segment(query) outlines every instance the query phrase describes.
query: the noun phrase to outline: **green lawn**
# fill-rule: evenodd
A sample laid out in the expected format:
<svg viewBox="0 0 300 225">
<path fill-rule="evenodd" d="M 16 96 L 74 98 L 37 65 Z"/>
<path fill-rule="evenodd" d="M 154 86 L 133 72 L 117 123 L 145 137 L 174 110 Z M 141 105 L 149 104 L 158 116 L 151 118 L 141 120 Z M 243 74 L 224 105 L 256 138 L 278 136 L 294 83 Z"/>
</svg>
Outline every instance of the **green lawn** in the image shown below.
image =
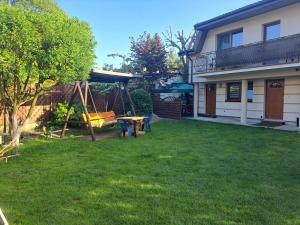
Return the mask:
<svg viewBox="0 0 300 225">
<path fill-rule="evenodd" d="M 258 224 L 263 225 L 291 225 L 300 224 L 300 136 L 294 133 L 283 132 L 259 128 L 254 128 L 189 121 L 156 123 L 151 134 L 129 141 L 125 139 L 106 139 L 95 143 L 68 139 L 64 140 L 39 140 L 27 142 L 21 149 L 22 155 L 18 160 L 0 163 L 0 206 L 4 211 L 11 225 L 37 225 L 41 224 L 58 225 L 68 224 L 89 225 L 193 225 L 197 224 L 210 225 Z"/>
</svg>

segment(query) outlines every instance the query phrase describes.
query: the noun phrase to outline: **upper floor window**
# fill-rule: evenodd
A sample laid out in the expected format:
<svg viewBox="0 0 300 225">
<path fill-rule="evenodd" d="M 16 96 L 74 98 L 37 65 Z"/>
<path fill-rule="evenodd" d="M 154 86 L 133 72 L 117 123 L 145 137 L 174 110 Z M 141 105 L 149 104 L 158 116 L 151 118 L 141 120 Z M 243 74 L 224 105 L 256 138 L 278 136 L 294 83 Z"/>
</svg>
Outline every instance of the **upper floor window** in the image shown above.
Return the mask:
<svg viewBox="0 0 300 225">
<path fill-rule="evenodd" d="M 218 49 L 220 50 L 229 48 L 233 47 L 237 47 L 243 45 L 243 31 L 242 29 L 240 30 L 233 31 L 218 35 Z"/>
<path fill-rule="evenodd" d="M 281 28 L 280 21 L 276 21 L 278 22 L 274 22 L 269 24 L 264 25 L 264 41 L 272 40 L 273 39 L 280 38 L 280 32 Z"/>
</svg>

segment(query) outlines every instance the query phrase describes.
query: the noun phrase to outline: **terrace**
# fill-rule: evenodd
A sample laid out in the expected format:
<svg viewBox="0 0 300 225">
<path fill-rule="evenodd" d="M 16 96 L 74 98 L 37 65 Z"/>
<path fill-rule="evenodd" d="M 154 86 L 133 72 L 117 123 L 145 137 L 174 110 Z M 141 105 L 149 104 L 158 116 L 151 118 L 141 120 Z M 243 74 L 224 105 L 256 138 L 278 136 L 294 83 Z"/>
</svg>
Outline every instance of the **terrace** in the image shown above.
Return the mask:
<svg viewBox="0 0 300 225">
<path fill-rule="evenodd" d="M 288 65 L 293 66 L 293 64 L 298 64 L 300 61 L 300 34 L 288 36 L 268 41 L 265 41 L 241 46 L 232 48 L 224 49 L 212 52 L 206 53 L 201 54 L 196 57 L 193 64 L 193 72 L 196 74 L 202 74 L 209 73 L 226 71 L 230 71 L 253 68 L 262 68 L 267 66 Z"/>
</svg>

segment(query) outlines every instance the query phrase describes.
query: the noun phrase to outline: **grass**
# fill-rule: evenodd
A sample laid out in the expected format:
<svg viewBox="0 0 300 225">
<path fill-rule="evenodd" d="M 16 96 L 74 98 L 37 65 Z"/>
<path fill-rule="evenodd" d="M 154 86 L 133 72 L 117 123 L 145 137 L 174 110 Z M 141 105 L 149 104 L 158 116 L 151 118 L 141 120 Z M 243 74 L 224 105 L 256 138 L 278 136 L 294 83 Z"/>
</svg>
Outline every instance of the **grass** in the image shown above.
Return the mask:
<svg viewBox="0 0 300 225">
<path fill-rule="evenodd" d="M 300 136 L 297 134 L 260 128 L 254 128 L 189 121 L 174 122 L 166 121 L 154 125 L 152 133 L 134 140 L 120 139 L 107 139 L 95 143 L 68 139 L 64 140 L 37 140 L 27 142 L 21 149 L 22 155 L 18 160 L 0 163 L 0 206 L 8 218 L 10 225 L 66 224 L 71 225 L 121 225 L 125 224 L 136 225 L 242 225 L 300 225 Z"/>
</svg>

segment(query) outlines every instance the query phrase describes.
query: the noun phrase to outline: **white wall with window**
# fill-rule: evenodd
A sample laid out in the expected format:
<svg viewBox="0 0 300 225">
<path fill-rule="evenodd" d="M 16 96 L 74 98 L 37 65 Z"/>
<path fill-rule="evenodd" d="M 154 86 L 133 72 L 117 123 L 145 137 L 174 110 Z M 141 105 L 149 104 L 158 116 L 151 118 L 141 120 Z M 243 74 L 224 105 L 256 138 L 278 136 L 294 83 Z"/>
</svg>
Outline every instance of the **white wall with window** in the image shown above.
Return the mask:
<svg viewBox="0 0 300 225">
<path fill-rule="evenodd" d="M 220 50 L 226 49 L 228 48 L 237 47 L 243 45 L 243 29 L 239 29 L 237 30 L 228 32 L 221 34 L 218 35 L 217 40 L 217 44 L 218 44 L 217 48 Z"/>
<path fill-rule="evenodd" d="M 275 39 L 280 38 L 281 30 L 281 25 L 280 21 L 274 21 L 276 22 L 269 23 L 264 25 L 264 41 L 269 41 Z"/>
<path fill-rule="evenodd" d="M 216 115 L 221 116 L 240 117 L 241 111 L 241 80 L 236 82 L 216 82 Z M 248 80 L 248 118 L 261 119 L 264 115 L 264 80 Z M 199 89 L 199 103 L 198 114 L 205 114 L 205 104 L 206 106 L 205 97 L 205 84 L 200 82 Z"/>
<path fill-rule="evenodd" d="M 250 72 L 240 71 L 236 73 L 220 75 L 216 74 L 200 74 L 195 73 L 192 81 L 199 84 L 199 98 L 198 113 L 205 114 L 206 106 L 205 83 L 216 83 L 216 116 L 241 117 L 241 86 L 242 80 L 248 80 L 248 86 L 247 95 L 248 99 L 247 108 L 247 118 L 260 119 L 265 118 L 265 109 L 266 87 L 265 89 L 266 80 L 270 80 L 278 78 L 284 79 L 284 100 L 283 121 L 294 123 L 300 114 L 300 69 L 291 69 L 281 68 L 283 69 L 255 72 Z M 213 29 L 208 32 L 204 45 L 200 54 L 212 52 L 219 50 L 260 42 L 267 41 L 300 33 L 300 28 L 299 24 L 300 18 L 300 2 L 292 5 L 244 20 Z M 192 56 L 196 58 L 200 56 Z"/>
<path fill-rule="evenodd" d="M 294 123 L 299 116 L 300 110 L 300 74 L 299 76 L 287 77 L 284 78 L 285 82 L 284 93 L 284 108 L 283 121 Z M 273 79 L 271 78 L 264 79 L 258 79 L 248 80 L 248 94 L 247 117 L 254 119 L 259 119 L 264 118 L 265 114 L 265 83 L 267 79 Z M 217 116 L 240 117 L 241 113 L 241 102 L 237 101 L 228 101 L 228 86 L 233 83 L 237 84 L 242 81 L 231 82 L 233 81 L 216 81 L 216 112 Z M 205 83 L 199 83 L 199 97 L 198 114 L 205 114 Z M 238 85 L 236 85 L 232 90 L 231 96 L 237 96 L 238 91 Z"/>
<path fill-rule="evenodd" d="M 236 82 L 218 82 L 217 87 L 217 98 L 216 107 L 217 115 L 224 116 L 231 116 L 240 117 L 241 113 L 241 80 Z M 248 100 L 248 107 L 247 105 L 248 110 L 247 115 L 248 113 L 248 118 L 261 119 L 264 115 L 264 84 L 263 80 L 248 80 L 248 88 L 247 92 Z"/>
<path fill-rule="evenodd" d="M 266 29 L 268 34 L 266 39 L 271 39 L 275 38 L 279 36 L 281 37 L 295 34 L 300 33 L 300 28 L 299 24 L 300 18 L 300 3 L 292 5 L 257 16 L 244 20 L 217 28 L 209 31 L 201 53 L 216 51 L 220 44 L 219 45 L 220 40 L 223 47 L 234 47 L 235 45 L 239 46 L 242 40 L 243 45 L 259 42 L 264 40 L 265 36 L 264 34 Z M 223 40 L 221 42 L 220 37 Z M 265 26 L 270 25 L 272 26 Z"/>
</svg>

